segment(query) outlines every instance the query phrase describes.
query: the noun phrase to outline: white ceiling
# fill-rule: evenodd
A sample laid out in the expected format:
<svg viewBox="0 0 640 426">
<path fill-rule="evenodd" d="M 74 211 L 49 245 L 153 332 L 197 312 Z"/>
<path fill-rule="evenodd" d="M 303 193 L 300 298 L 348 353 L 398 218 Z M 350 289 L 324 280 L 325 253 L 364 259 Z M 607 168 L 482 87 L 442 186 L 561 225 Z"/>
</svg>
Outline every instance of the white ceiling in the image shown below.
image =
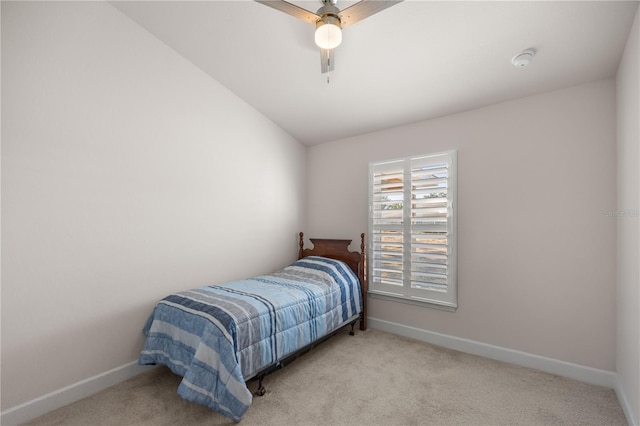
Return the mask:
<svg viewBox="0 0 640 426">
<path fill-rule="evenodd" d="M 229 1 L 115 1 L 113 5 L 258 110 L 304 144 L 312 145 L 466 110 L 510 99 L 608 77 L 615 75 L 638 5 L 638 1 L 469 1 L 434 1 L 406 0 L 345 29 L 342 44 L 336 49 L 335 71 L 330 74 L 330 82 L 320 72 L 320 55 L 313 41 L 313 26 L 276 10 L 250 0 Z M 528 68 L 516 68 L 510 63 L 512 56 L 527 48 L 538 51 Z M 322 5 L 318 0 L 291 1 L 314 12 Z M 337 4 L 341 9 L 356 2 L 343 0 Z"/>
</svg>

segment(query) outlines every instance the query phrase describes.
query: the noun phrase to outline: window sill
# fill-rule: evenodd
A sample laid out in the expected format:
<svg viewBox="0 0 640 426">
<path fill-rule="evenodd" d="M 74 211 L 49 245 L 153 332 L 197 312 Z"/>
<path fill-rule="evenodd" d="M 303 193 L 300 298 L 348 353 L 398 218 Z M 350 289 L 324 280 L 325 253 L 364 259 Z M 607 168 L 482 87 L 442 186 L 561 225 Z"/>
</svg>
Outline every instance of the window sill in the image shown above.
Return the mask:
<svg viewBox="0 0 640 426">
<path fill-rule="evenodd" d="M 451 312 L 455 312 L 457 309 L 457 305 L 447 303 L 447 302 L 434 301 L 426 299 L 404 296 L 372 290 L 368 290 L 368 295 L 373 298 L 378 299 L 402 303 L 408 304 Z"/>
</svg>

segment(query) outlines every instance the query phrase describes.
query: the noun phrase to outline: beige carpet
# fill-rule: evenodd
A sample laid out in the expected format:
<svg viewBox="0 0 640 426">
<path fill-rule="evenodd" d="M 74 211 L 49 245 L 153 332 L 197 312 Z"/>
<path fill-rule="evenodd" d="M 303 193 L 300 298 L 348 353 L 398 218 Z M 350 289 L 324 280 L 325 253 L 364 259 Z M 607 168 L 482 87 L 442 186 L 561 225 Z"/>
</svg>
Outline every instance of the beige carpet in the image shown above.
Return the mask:
<svg viewBox="0 0 640 426">
<path fill-rule="evenodd" d="M 624 416 L 613 390 L 442 348 L 371 329 L 349 337 L 345 331 L 323 343 L 285 368 L 269 376 L 264 383 L 268 393 L 262 397 L 256 397 L 240 424 L 247 425 L 597 425 L 626 425 Z M 32 421 L 30 425 L 206 425 L 233 424 L 230 420 L 204 407 L 184 401 L 176 393 L 180 378 L 161 367 Z M 254 391 L 258 382 L 250 382 L 249 387 Z"/>
</svg>

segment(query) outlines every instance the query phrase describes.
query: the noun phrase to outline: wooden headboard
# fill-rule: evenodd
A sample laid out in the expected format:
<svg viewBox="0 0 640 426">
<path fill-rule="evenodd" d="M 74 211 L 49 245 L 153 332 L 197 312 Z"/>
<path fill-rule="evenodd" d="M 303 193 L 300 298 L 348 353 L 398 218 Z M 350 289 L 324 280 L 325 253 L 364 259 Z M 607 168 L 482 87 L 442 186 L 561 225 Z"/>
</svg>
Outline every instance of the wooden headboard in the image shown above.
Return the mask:
<svg viewBox="0 0 640 426">
<path fill-rule="evenodd" d="M 302 231 L 299 234 L 299 249 L 298 260 L 308 256 L 320 256 L 338 260 L 345 262 L 353 271 L 359 279 L 362 293 L 363 309 L 360 325 L 360 330 L 366 330 L 366 307 L 368 286 L 366 274 L 366 267 L 365 234 L 361 233 L 361 241 L 360 252 L 354 251 L 349 251 L 349 246 L 353 240 L 341 239 L 322 239 L 310 238 L 314 248 L 304 248 L 304 235 Z"/>
</svg>

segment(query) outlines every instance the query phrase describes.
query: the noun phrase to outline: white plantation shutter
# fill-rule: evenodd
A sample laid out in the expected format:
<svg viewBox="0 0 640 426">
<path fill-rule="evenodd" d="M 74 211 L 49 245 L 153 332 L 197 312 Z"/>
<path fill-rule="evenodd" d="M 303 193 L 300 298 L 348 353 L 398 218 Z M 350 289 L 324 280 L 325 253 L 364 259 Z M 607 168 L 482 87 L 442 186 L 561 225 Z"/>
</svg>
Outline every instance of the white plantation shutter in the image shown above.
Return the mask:
<svg viewBox="0 0 640 426">
<path fill-rule="evenodd" d="M 456 276 L 456 258 L 455 241 L 456 151 L 370 164 L 370 215 L 369 226 L 370 244 L 369 277 L 371 293 L 393 297 L 399 297 L 417 302 L 438 304 L 453 308 L 457 307 Z"/>
<path fill-rule="evenodd" d="M 371 167 L 371 221 L 373 225 L 369 232 L 372 248 L 369 261 L 372 268 L 369 276 L 370 282 L 374 281 L 379 289 L 392 292 L 401 291 L 393 287 L 402 287 L 404 282 L 404 187 L 405 177 L 403 160 L 384 163 L 379 163 Z"/>
</svg>

